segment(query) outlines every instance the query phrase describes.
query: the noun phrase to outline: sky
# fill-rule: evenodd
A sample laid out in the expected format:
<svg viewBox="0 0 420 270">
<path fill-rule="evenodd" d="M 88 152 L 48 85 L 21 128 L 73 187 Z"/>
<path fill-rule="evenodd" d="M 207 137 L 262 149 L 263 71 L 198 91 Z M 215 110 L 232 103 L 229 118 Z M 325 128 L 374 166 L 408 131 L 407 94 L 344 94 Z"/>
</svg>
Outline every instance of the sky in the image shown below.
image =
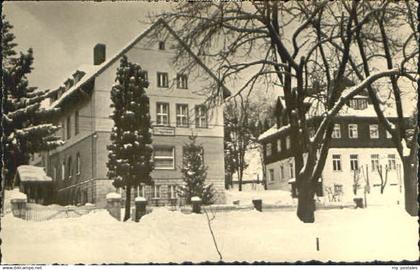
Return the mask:
<svg viewBox="0 0 420 270">
<path fill-rule="evenodd" d="M 29 48 L 34 48 L 34 61 L 33 70 L 29 77 L 30 84 L 41 89 L 55 89 L 65 81 L 81 64 L 93 64 L 93 47 L 98 43 L 103 43 L 107 45 L 106 52 L 107 56 L 112 55 L 137 36 L 149 25 L 147 16 L 169 8 L 169 4 L 165 3 L 133 2 L 76 2 L 60 1 L 34 2 L 3 2 L 3 12 L 14 27 L 13 31 L 16 36 L 17 51 L 25 51 Z"/>
<path fill-rule="evenodd" d="M 29 47 L 34 49 L 34 68 L 29 77 L 31 86 L 36 86 L 42 89 L 55 89 L 63 83 L 80 65 L 93 63 L 93 47 L 98 43 L 105 43 L 107 58 L 120 50 L 151 24 L 148 16 L 170 9 L 173 3 L 161 2 L 141 2 L 125 1 L 111 2 L 48 1 L 42 2 L 36 1 L 20 2 L 3 2 L 3 12 L 14 27 L 13 31 L 16 36 L 17 51 L 26 51 Z M 414 108 L 413 95 L 409 95 L 403 99 L 405 106 Z"/>
</svg>

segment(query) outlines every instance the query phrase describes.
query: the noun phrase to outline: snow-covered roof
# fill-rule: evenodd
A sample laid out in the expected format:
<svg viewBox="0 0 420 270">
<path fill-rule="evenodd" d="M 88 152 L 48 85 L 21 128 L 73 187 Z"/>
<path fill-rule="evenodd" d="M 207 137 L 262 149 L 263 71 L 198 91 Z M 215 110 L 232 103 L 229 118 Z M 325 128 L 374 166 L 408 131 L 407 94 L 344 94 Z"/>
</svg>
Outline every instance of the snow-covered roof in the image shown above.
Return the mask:
<svg viewBox="0 0 420 270">
<path fill-rule="evenodd" d="M 43 167 L 39 167 L 30 165 L 22 165 L 17 167 L 17 175 L 18 173 L 21 182 L 51 182 L 52 178 L 46 175 L 46 174 Z"/>
<path fill-rule="evenodd" d="M 176 33 L 163 19 L 159 19 L 153 24 L 139 35 L 122 48 L 123 49 L 118 52 L 99 65 L 85 65 L 81 66 L 86 70 L 80 70 L 86 73 L 81 79 L 81 80 L 69 89 L 59 98 L 51 104 L 51 107 L 55 107 L 62 103 L 66 98 L 74 93 L 82 86 L 89 81 L 103 72 L 107 68 L 122 56 L 138 42 L 148 34 L 156 27 L 161 24 L 174 36 L 176 40 L 182 44 L 189 53 L 206 72 L 215 80 L 219 83 L 223 90 L 223 94 L 225 98 L 231 95 L 231 92 L 218 78 L 200 59 L 197 55 L 193 53 L 187 45 Z M 57 91 L 61 88 L 59 88 L 54 91 Z"/>
<path fill-rule="evenodd" d="M 283 132 L 289 128 L 290 128 L 290 125 L 283 126 L 279 128 L 277 128 L 277 125 L 273 125 L 272 127 L 260 135 L 258 138 L 259 141 L 272 136 L 280 133 Z"/>
<path fill-rule="evenodd" d="M 358 110 L 352 108 L 346 105 L 344 105 L 340 111 L 339 110 L 338 116 L 347 117 L 352 117 L 350 116 L 357 117 L 377 117 L 377 115 L 375 111 L 374 106 L 368 103 L 367 108 Z M 397 117 L 397 114 L 395 109 L 390 107 L 381 106 L 381 110 L 383 111 L 385 117 L 394 118 L 392 117 Z"/>
</svg>

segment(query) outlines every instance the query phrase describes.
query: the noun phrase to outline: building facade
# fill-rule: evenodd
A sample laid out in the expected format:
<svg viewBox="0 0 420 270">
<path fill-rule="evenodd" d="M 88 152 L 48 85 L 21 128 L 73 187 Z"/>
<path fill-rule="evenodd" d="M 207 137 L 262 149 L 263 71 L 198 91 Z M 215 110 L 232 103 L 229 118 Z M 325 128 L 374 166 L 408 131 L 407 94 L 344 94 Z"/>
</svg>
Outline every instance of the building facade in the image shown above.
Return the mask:
<svg viewBox="0 0 420 270">
<path fill-rule="evenodd" d="M 60 108 L 60 115 L 55 121 L 62 127 L 58 135 L 65 139 L 65 145 L 47 153 L 46 171 L 54 181 L 56 193 L 56 201 L 61 204 L 77 204 L 92 203 L 104 207 L 106 194 L 115 190 L 111 180 L 107 178 L 108 145 L 110 144 L 110 133 L 114 123 L 109 116 L 112 112 L 110 92 L 115 80 L 119 61 L 123 55 L 127 55 L 128 61 L 139 64 L 147 73 L 149 86 L 146 92 L 150 100 L 150 111 L 152 126 L 155 170 L 151 173 L 155 186 L 146 186 L 133 190 L 135 196 L 142 195 L 157 205 L 174 204 L 177 200 L 176 188 L 182 183 L 181 169 L 184 145 L 189 142 L 189 135 L 197 136 L 197 143 L 203 146 L 205 164 L 208 168 L 207 175 L 207 182 L 213 184 L 217 193 L 216 203 L 224 203 L 223 112 L 222 105 L 209 107 L 204 104 L 209 95 L 206 90 L 210 82 L 214 82 L 218 78 L 191 52 L 192 59 L 197 62 L 196 68 L 186 73 L 181 71 L 173 62 L 176 45 L 186 46 L 166 23 L 160 20 L 141 34 L 115 55 L 107 59 L 105 45 L 99 44 L 94 47 L 94 65 L 83 65 L 58 89 L 51 101 L 51 107 Z M 220 84 L 220 100 L 230 95 L 230 91 Z"/>
<path fill-rule="evenodd" d="M 397 151 L 394 146 L 390 135 L 386 130 L 384 126 L 379 123 L 372 105 L 367 95 L 362 94 L 354 97 L 342 110 L 334 120 L 334 130 L 332 135 L 330 147 L 320 181 L 324 195 L 338 190 L 345 195 L 351 196 L 354 192 L 354 185 L 361 187 L 367 183 L 376 190 L 386 183 L 386 189 L 402 190 L 402 183 L 403 179 L 402 164 Z M 291 190 L 295 179 L 296 171 L 290 138 L 288 120 L 284 110 L 283 101 L 279 98 L 276 105 L 276 117 L 277 123 L 259 137 L 264 149 L 264 160 L 266 168 L 267 189 Z M 313 113 L 311 125 L 316 127 L 319 122 Z M 393 123 L 397 118 L 387 115 Z M 314 127 L 310 132 L 314 133 Z"/>
</svg>

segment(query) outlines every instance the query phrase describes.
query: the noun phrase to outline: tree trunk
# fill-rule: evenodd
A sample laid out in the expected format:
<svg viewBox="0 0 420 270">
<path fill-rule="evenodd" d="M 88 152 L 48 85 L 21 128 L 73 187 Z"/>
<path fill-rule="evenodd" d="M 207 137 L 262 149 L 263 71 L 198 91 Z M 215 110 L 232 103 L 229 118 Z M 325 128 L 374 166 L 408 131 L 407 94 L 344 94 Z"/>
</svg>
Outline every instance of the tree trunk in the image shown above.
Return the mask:
<svg viewBox="0 0 420 270">
<path fill-rule="evenodd" d="M 238 179 L 239 191 L 242 191 L 242 172 L 241 174 L 238 170 Z"/>
<path fill-rule="evenodd" d="M 313 223 L 315 220 L 314 216 L 315 208 L 314 191 L 314 187 L 309 178 L 305 179 L 299 179 L 298 183 L 300 183 L 298 187 L 298 200 L 297 215 L 300 220 L 305 223 Z M 304 176 L 298 176 L 300 178 Z"/>
<path fill-rule="evenodd" d="M 130 219 L 131 201 L 131 186 L 129 185 L 127 185 L 126 190 L 125 211 L 125 215 L 123 221 L 126 221 Z"/>
<path fill-rule="evenodd" d="M 416 160 L 413 161 L 410 157 L 404 157 L 403 163 L 404 183 L 405 210 L 412 216 L 418 216 L 418 205 L 417 198 L 418 192 L 417 171 Z M 416 159 L 416 157 L 413 158 Z"/>
</svg>

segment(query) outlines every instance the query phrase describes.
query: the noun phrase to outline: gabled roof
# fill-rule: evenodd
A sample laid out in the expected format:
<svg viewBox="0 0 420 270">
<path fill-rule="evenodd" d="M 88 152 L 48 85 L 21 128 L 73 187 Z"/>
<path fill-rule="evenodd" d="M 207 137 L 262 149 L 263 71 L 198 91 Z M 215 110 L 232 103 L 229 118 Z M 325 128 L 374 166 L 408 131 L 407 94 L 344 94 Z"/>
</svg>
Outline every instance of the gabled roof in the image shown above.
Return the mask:
<svg viewBox="0 0 420 270">
<path fill-rule="evenodd" d="M 185 49 L 194 59 L 213 79 L 217 81 L 218 85 L 223 89 L 223 97 L 225 98 L 230 96 L 231 92 L 218 78 L 199 58 L 176 33 L 163 19 L 159 19 L 144 31 L 138 36 L 130 42 L 120 51 L 101 64 L 99 65 L 92 65 L 87 72 L 83 70 L 86 74 L 81 78 L 79 82 L 66 91 L 62 96 L 51 104 L 51 107 L 56 107 L 59 105 L 68 97 L 79 90 L 84 85 L 106 70 L 106 69 L 121 57 L 137 43 L 146 36 L 154 29 L 160 24 L 164 26 Z M 59 88 L 54 91 L 57 91 L 61 88 Z"/>
</svg>

